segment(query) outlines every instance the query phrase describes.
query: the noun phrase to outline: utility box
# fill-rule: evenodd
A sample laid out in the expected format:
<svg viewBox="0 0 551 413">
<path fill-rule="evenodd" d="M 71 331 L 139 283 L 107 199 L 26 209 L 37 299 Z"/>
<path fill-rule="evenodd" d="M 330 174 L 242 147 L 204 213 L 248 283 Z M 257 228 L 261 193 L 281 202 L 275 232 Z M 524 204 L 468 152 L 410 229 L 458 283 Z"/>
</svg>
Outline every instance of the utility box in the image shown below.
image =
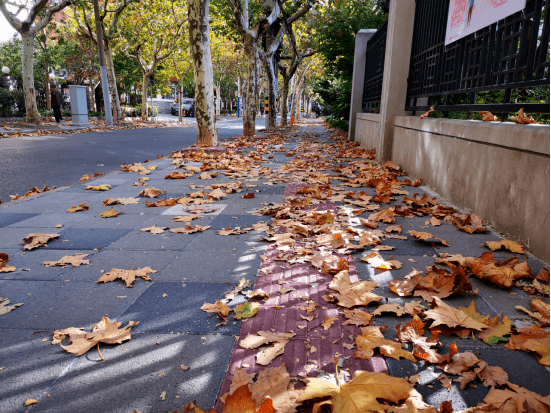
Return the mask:
<svg viewBox="0 0 551 413">
<path fill-rule="evenodd" d="M 69 87 L 70 103 L 71 107 L 72 125 L 86 127 L 90 126 L 88 116 L 88 108 L 87 101 L 86 86 L 70 85 Z"/>
</svg>

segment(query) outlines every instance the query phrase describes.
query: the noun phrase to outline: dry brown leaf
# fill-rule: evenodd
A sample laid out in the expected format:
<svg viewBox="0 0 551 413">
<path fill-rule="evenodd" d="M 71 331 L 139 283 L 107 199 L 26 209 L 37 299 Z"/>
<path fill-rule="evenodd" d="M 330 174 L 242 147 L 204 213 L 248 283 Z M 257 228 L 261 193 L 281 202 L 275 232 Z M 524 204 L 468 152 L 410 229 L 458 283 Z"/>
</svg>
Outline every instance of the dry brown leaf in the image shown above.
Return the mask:
<svg viewBox="0 0 551 413">
<path fill-rule="evenodd" d="M 504 337 L 511 334 L 512 330 L 512 323 L 508 316 L 501 318 L 501 316 L 489 319 L 489 316 L 483 316 L 476 311 L 474 301 L 472 301 L 469 307 L 459 307 L 459 309 L 477 321 L 487 325 L 488 328 L 476 334 L 478 338 L 491 345 L 496 344 L 500 341 L 508 341 L 508 338 Z"/>
<path fill-rule="evenodd" d="M 111 185 L 105 184 L 101 185 L 94 186 L 88 185 L 84 188 L 85 190 L 104 191 L 108 191 L 111 189 Z"/>
<path fill-rule="evenodd" d="M 508 383 L 508 387 L 512 390 L 506 389 L 498 389 L 492 388 L 488 394 L 484 399 L 485 405 L 480 405 L 472 409 L 480 409 L 467 413 L 490 412 L 520 412 L 547 413 L 550 411 L 550 400 L 549 396 L 544 397 L 512 383 Z"/>
<path fill-rule="evenodd" d="M 114 211 L 114 209 L 112 206 L 111 208 L 97 215 L 95 215 L 104 218 L 109 218 L 116 217 L 119 215 L 123 214 L 123 212 L 121 211 Z"/>
<path fill-rule="evenodd" d="M 410 399 L 416 399 L 422 402 L 422 397 L 406 379 L 393 377 L 383 373 L 356 371 L 351 381 L 340 386 L 326 380 L 318 378 L 307 378 L 307 388 L 300 395 L 299 402 L 314 399 L 320 399 L 329 397 L 333 412 L 361 413 L 384 410 L 385 405 L 379 404 L 382 400 L 397 403 Z"/>
<path fill-rule="evenodd" d="M 9 261 L 9 257 L 8 254 L 2 253 L 0 253 L 0 273 L 4 273 L 16 271 L 16 267 L 14 266 L 9 265 L 5 264 Z"/>
<path fill-rule="evenodd" d="M 61 266 L 72 265 L 73 267 L 77 267 L 83 265 L 89 264 L 89 260 L 83 260 L 90 255 L 88 254 L 78 253 L 71 256 L 65 256 L 57 261 L 48 261 L 42 262 L 42 264 L 49 267 L 52 266 Z M 1 273 L 1 267 L 0 270 Z"/>
<path fill-rule="evenodd" d="M 449 246 L 448 242 L 440 238 L 434 236 L 433 234 L 425 232 L 409 231 L 408 231 L 413 237 L 419 240 L 426 241 L 428 241 L 432 239 L 432 242 L 439 241 L 444 245 Z"/>
<path fill-rule="evenodd" d="M 371 214 L 368 218 L 368 222 L 372 221 L 375 222 L 379 221 L 387 223 L 393 223 L 395 222 L 394 213 L 395 209 L 394 207 L 390 207 L 390 208 L 379 211 Z"/>
<path fill-rule="evenodd" d="M 404 358 L 415 362 L 418 360 L 409 352 L 402 349 L 403 345 L 390 340 L 386 340 L 383 335 L 379 326 L 371 326 L 367 327 L 361 327 L 362 334 L 355 337 L 357 351 L 353 354 L 354 358 L 370 360 L 374 353 L 374 349 L 378 348 L 380 353 L 384 356 L 392 357 L 397 360 Z"/>
<path fill-rule="evenodd" d="M 255 198 L 255 194 L 252 192 L 250 193 L 248 193 L 242 196 L 241 198 L 246 199 L 250 199 Z"/>
<path fill-rule="evenodd" d="M 85 211 L 89 209 L 89 207 L 86 202 L 82 202 L 79 206 L 76 206 L 72 205 L 71 208 L 68 209 L 67 212 L 74 213 L 80 211 Z"/>
<path fill-rule="evenodd" d="M 522 107 L 517 113 L 516 117 L 512 119 L 515 123 L 516 124 L 534 124 L 537 122 L 530 115 L 526 116 L 524 113 L 524 109 Z"/>
<path fill-rule="evenodd" d="M 533 352 L 537 354 L 536 359 L 537 357 L 539 363 L 546 366 L 550 366 L 550 333 L 537 326 L 532 325 L 531 327 L 524 327 L 518 330 L 519 334 L 512 335 L 509 342 L 504 346 L 511 350 L 521 350 L 527 352 Z"/>
<path fill-rule="evenodd" d="M 339 318 L 326 316 L 322 322 L 321 325 L 324 329 L 324 330 L 328 330 L 333 324 L 334 322 L 338 320 L 338 319 Z"/>
<path fill-rule="evenodd" d="M 169 230 L 172 233 L 177 233 L 190 234 L 204 231 L 210 228 L 210 226 L 204 226 L 196 225 L 193 229 L 188 223 L 185 227 L 181 227 L 173 228 Z"/>
<path fill-rule="evenodd" d="M 88 174 L 83 175 L 80 179 L 79 182 L 86 181 L 84 180 L 89 180 L 97 177 L 105 175 L 104 173 L 96 173 L 92 176 Z"/>
<path fill-rule="evenodd" d="M 359 309 L 354 310 L 344 309 L 344 316 L 348 319 L 342 325 L 348 325 L 365 326 L 369 325 L 372 315 L 363 311 Z"/>
<path fill-rule="evenodd" d="M 488 111 L 481 111 L 480 113 L 479 111 L 479 116 L 481 116 L 483 121 L 497 121 L 497 118 L 492 112 Z"/>
<path fill-rule="evenodd" d="M 430 117 L 430 113 L 435 112 L 434 106 L 431 106 L 429 110 L 423 114 L 421 116 L 420 114 L 420 119 L 422 119 L 426 117 Z"/>
<path fill-rule="evenodd" d="M 175 206 L 178 200 L 178 198 L 173 198 L 167 199 L 166 197 L 162 200 L 156 201 L 150 203 L 147 199 L 146 202 L 146 206 L 151 207 L 158 207 Z"/>
<path fill-rule="evenodd" d="M 434 300 L 432 304 L 432 309 L 425 312 L 426 317 L 434 320 L 431 328 L 441 325 L 445 325 L 449 327 L 461 327 L 479 331 L 489 328 L 486 324 L 480 323 L 462 311 L 451 306 L 445 303 L 438 297 L 434 297 Z"/>
<path fill-rule="evenodd" d="M 505 240 L 501 241 L 487 241 L 484 245 L 488 246 L 492 252 L 501 249 L 502 247 L 509 250 L 511 252 L 520 254 L 524 253 L 524 247 L 520 244 L 513 241 L 508 240 Z"/>
<path fill-rule="evenodd" d="M 208 193 L 208 195 L 210 198 L 219 200 L 223 197 L 227 197 L 227 196 L 226 192 L 222 191 L 222 190 L 218 188 Z"/>
<path fill-rule="evenodd" d="M 162 191 L 158 189 L 150 187 L 150 188 L 143 189 L 139 194 L 139 196 L 144 197 L 154 198 L 158 196 L 162 193 Z"/>
<path fill-rule="evenodd" d="M 126 205 L 139 204 L 140 202 L 138 198 L 135 198 L 129 197 L 127 198 L 109 198 L 103 201 L 103 205 L 113 205 L 117 204 Z"/>
<path fill-rule="evenodd" d="M 182 171 L 172 171 L 164 177 L 166 178 L 164 179 L 185 179 L 192 176 L 193 175 L 192 171 L 191 173 L 187 173 Z"/>
<path fill-rule="evenodd" d="M 542 326 L 548 326 L 550 323 L 550 305 L 536 298 L 535 298 L 530 302 L 530 306 L 534 312 L 532 312 L 521 306 L 514 307 L 519 310 L 523 311 L 540 322 Z M 0 271 L 1 273 L 1 266 Z"/>
<path fill-rule="evenodd" d="M 20 242 L 24 244 L 23 250 L 31 250 L 38 247 L 42 246 L 46 246 L 46 243 L 51 240 L 59 237 L 59 234 L 50 234 L 34 233 L 29 235 Z"/>
<path fill-rule="evenodd" d="M 0 301 L 0 315 L 2 315 L 12 311 L 16 308 L 23 305 L 23 303 L 18 303 L 10 306 L 10 300 L 5 299 L 5 300 Z"/>
<path fill-rule="evenodd" d="M 379 301 L 384 298 L 371 292 L 379 285 L 377 283 L 370 281 L 362 281 L 352 284 L 351 283 L 348 270 L 343 270 L 336 274 L 328 287 L 339 292 L 333 295 L 338 301 L 338 305 L 349 308 L 358 305 L 367 305 L 371 302 L 375 301 Z"/>
<path fill-rule="evenodd" d="M 240 347 L 248 349 L 255 349 L 262 345 L 273 343 L 271 347 L 261 351 L 255 356 L 257 364 L 266 365 L 270 364 L 273 359 L 284 352 L 284 348 L 290 338 L 295 336 L 295 333 L 275 333 L 268 331 L 260 331 L 254 334 L 248 334 L 245 338 L 239 342 Z"/>
<path fill-rule="evenodd" d="M 24 404 L 25 407 L 31 405 L 36 404 L 38 400 L 30 398 L 26 400 Z"/>
<path fill-rule="evenodd" d="M 259 409 L 256 409 L 255 403 L 252 399 L 252 394 L 247 385 L 243 385 L 230 395 L 226 399 L 223 411 L 222 413 L 275 413 L 272 402 L 270 398 L 265 399 Z"/>
<path fill-rule="evenodd" d="M 188 223 L 196 219 L 200 219 L 202 218 L 201 216 L 193 215 L 186 215 L 184 216 L 177 216 L 172 218 L 174 222 L 184 222 Z"/>
<path fill-rule="evenodd" d="M 240 235 L 248 232 L 252 230 L 253 229 L 252 227 L 241 229 L 238 227 L 234 228 L 226 228 L 219 230 L 217 230 L 217 234 L 220 235 L 226 236 L 231 235 Z"/>
<path fill-rule="evenodd" d="M 101 321 L 95 325 L 91 333 L 86 333 L 79 328 L 71 327 L 67 329 L 59 330 L 54 331 L 52 344 L 60 343 L 68 334 L 71 345 L 67 346 L 60 345 L 65 350 L 78 356 L 83 355 L 93 347 L 97 345 L 99 355 L 103 361 L 104 359 L 99 350 L 99 343 L 112 344 L 119 344 L 131 338 L 130 328 L 140 323 L 136 321 L 130 321 L 126 327 L 120 329 L 122 322 L 111 321 L 108 317 L 102 317 Z"/>
<path fill-rule="evenodd" d="M 153 225 L 153 226 L 145 228 L 140 229 L 140 231 L 145 232 L 149 231 L 152 234 L 160 234 L 164 233 L 164 230 L 168 228 L 166 227 L 158 227 L 155 225 Z"/>
<path fill-rule="evenodd" d="M 358 259 L 366 262 L 375 268 L 379 270 L 386 271 L 395 269 L 399 269 L 403 266 L 399 261 L 395 260 L 384 260 L 381 255 L 375 252 L 372 252 L 367 255 Z"/>
<path fill-rule="evenodd" d="M 474 233 L 478 233 L 487 232 L 488 228 L 484 224 L 482 218 L 474 214 L 466 215 L 458 214 L 454 214 L 451 219 L 452 224 L 461 230 L 471 234 Z"/>
<path fill-rule="evenodd" d="M 214 313 L 218 314 L 221 318 L 226 319 L 231 311 L 232 311 L 230 307 L 226 305 L 223 301 L 217 301 L 216 303 L 212 304 L 208 303 L 204 303 L 201 307 L 200 309 L 208 313 Z"/>
<path fill-rule="evenodd" d="M 152 280 L 148 274 L 157 272 L 149 267 L 145 267 L 137 270 L 130 269 L 130 270 L 117 269 L 115 268 L 108 272 L 103 274 L 97 282 L 98 283 L 104 283 L 111 282 L 119 278 L 125 282 L 127 287 L 132 287 L 135 281 L 136 277 L 140 277 L 147 281 Z"/>
</svg>

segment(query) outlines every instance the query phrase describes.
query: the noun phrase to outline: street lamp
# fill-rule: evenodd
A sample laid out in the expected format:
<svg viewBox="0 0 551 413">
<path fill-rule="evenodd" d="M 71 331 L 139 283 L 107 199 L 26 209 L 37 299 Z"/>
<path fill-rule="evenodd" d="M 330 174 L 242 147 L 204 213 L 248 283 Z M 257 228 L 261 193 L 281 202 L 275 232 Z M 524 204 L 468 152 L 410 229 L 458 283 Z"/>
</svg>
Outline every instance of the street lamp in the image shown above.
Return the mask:
<svg viewBox="0 0 551 413">
<path fill-rule="evenodd" d="M 9 67 L 5 66 L 2 67 L 2 72 L 4 75 L 8 75 L 10 72 L 10 71 Z"/>
<path fill-rule="evenodd" d="M 10 71 L 9 67 L 5 66 L 3 66 L 2 69 L 2 73 L 3 73 L 1 85 L 2 86 L 7 89 L 9 88 L 7 76 L 10 72 Z"/>
<path fill-rule="evenodd" d="M 55 72 L 54 74 L 53 72 L 49 74 L 49 78 L 52 80 L 56 78 Z"/>
</svg>

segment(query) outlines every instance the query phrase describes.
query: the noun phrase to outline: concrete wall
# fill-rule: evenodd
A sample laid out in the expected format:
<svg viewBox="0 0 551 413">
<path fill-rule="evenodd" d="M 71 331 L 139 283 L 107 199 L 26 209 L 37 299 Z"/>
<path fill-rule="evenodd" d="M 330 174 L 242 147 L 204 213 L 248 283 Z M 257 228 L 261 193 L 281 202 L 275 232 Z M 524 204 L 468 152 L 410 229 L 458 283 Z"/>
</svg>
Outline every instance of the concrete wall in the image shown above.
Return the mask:
<svg viewBox="0 0 551 413">
<path fill-rule="evenodd" d="M 362 148 L 372 149 L 375 148 L 377 154 L 380 149 L 379 145 L 381 141 L 378 139 L 379 133 L 380 114 L 363 113 L 359 113 L 356 115 L 355 132 L 355 141 L 360 143 Z"/>
<path fill-rule="evenodd" d="M 399 164 L 413 179 L 422 178 L 424 183 L 454 204 L 468 209 L 484 218 L 503 234 L 528 246 L 535 255 L 549 263 L 550 255 L 550 128 L 545 125 L 516 125 L 508 123 L 438 119 L 422 119 L 412 116 L 398 116 L 395 120 L 392 161 Z M 367 141 L 365 147 L 370 148 L 370 136 L 364 137 L 363 133 L 356 135 L 356 140 Z M 366 122 L 365 131 L 369 130 L 368 119 L 360 122 Z M 358 122 L 365 114 L 358 114 Z"/>
<path fill-rule="evenodd" d="M 153 98 L 152 101 L 152 105 L 158 108 L 160 113 L 166 114 L 170 114 L 171 112 L 170 106 L 174 103 L 174 99 L 163 99 Z M 148 99 L 148 103 L 151 103 L 151 99 Z"/>
</svg>

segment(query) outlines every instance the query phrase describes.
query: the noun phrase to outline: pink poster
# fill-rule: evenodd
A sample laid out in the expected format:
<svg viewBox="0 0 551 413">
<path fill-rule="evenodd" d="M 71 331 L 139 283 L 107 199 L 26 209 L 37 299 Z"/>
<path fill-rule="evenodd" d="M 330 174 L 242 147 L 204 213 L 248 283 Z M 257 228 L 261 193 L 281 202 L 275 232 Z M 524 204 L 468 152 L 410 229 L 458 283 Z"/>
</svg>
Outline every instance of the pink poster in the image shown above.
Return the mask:
<svg viewBox="0 0 551 413">
<path fill-rule="evenodd" d="M 473 33 L 525 8 L 526 0 L 450 0 L 445 45 L 449 44 L 472 33 Z"/>
</svg>

